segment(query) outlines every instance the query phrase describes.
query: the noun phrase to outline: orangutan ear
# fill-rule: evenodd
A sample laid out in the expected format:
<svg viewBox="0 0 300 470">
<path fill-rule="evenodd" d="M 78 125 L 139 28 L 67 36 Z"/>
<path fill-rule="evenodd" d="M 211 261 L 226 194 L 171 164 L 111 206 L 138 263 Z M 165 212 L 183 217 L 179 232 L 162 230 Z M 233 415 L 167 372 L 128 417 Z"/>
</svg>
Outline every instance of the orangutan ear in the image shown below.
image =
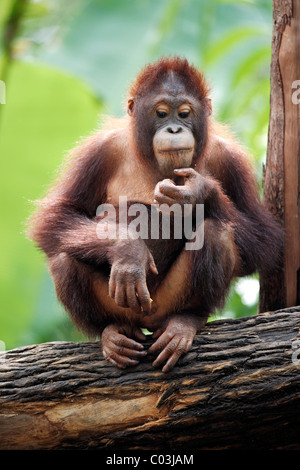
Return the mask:
<svg viewBox="0 0 300 470">
<path fill-rule="evenodd" d="M 132 116 L 133 112 L 134 104 L 134 98 L 129 98 L 128 100 L 127 111 L 129 116 Z"/>
</svg>

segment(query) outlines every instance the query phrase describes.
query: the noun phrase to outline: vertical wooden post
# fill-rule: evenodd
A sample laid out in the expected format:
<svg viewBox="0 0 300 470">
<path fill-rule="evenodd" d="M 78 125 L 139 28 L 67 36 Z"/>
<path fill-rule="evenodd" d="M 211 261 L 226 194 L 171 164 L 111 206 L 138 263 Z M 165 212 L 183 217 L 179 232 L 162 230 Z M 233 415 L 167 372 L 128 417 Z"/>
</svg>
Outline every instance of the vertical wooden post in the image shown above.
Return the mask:
<svg viewBox="0 0 300 470">
<path fill-rule="evenodd" d="M 264 181 L 264 201 L 267 206 L 284 224 L 286 235 L 284 264 L 280 273 L 276 273 L 267 279 L 261 278 L 260 311 L 274 310 L 278 308 L 294 306 L 300 303 L 300 197 L 299 193 L 300 183 L 300 98 L 299 103 L 292 97 L 295 92 L 294 83 L 300 79 L 300 5 L 299 0 L 273 0 L 273 28 L 271 78 L 271 104 L 267 163 Z"/>
<path fill-rule="evenodd" d="M 300 144 L 299 139 L 300 126 L 299 115 L 300 102 L 298 105 L 292 98 L 293 92 L 293 83 L 300 78 L 300 5 L 299 0 L 293 0 L 292 5 L 292 16 L 289 24 L 286 28 L 283 34 L 281 47 L 279 53 L 279 61 L 282 79 L 284 98 L 285 129 L 284 136 L 284 223 L 286 231 L 285 268 L 286 300 L 286 307 L 296 305 L 299 295 L 298 288 L 299 290 L 297 275 L 300 265 L 300 248 L 299 225 L 300 218 L 299 191 Z"/>
</svg>

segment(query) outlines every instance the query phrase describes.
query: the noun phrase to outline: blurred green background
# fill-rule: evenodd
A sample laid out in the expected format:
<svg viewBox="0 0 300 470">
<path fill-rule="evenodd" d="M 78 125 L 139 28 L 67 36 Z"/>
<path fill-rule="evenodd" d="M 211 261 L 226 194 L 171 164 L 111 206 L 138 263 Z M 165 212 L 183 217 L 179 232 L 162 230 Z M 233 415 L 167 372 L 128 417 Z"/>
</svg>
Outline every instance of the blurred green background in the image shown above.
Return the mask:
<svg viewBox="0 0 300 470">
<path fill-rule="evenodd" d="M 0 75 L 3 97 L 4 81 L 6 90 L 5 104 L 0 104 L 1 206 L 0 339 L 7 349 L 22 345 L 47 341 L 84 339 L 73 326 L 57 301 L 44 258 L 26 238 L 24 231 L 25 223 L 33 208 L 32 202 L 43 195 L 53 179 L 64 157 L 77 141 L 97 129 L 103 114 L 123 115 L 127 88 L 142 66 L 164 55 L 183 55 L 205 73 L 212 88 L 213 109 L 216 118 L 230 125 L 243 144 L 255 158 L 259 180 L 266 152 L 269 111 L 269 84 L 272 26 L 272 2 L 268 0 L 90 0 L 0 0 L 0 25 L 1 47 Z M 258 281 L 255 276 L 238 281 L 233 287 L 222 316 L 237 317 L 257 313 Z"/>
</svg>

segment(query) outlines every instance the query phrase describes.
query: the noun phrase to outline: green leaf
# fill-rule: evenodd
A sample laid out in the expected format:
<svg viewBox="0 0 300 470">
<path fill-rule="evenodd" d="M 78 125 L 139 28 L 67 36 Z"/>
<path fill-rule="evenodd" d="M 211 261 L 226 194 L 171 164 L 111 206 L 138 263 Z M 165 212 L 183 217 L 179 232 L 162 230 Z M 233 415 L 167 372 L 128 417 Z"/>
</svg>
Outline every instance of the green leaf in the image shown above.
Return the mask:
<svg viewBox="0 0 300 470">
<path fill-rule="evenodd" d="M 182 5 L 186 0 L 170 0 L 166 5 L 165 11 L 163 12 L 161 21 L 160 22 L 158 27 L 158 31 L 162 34 L 160 35 L 165 35 L 167 32 L 171 30 L 175 22 L 178 18 L 178 16 L 180 9 Z"/>
<path fill-rule="evenodd" d="M 38 1 L 40 2 L 29 2 L 28 6 L 25 13 L 25 18 L 38 18 L 42 17 L 46 15 L 51 11 L 50 4 L 46 2 Z"/>
<path fill-rule="evenodd" d="M 2 25 L 6 20 L 11 10 L 14 0 L 1 0 L 0 17 L 0 27 L 2 27 Z"/>
<path fill-rule="evenodd" d="M 232 86 L 235 87 L 242 81 L 245 79 L 249 79 L 250 76 L 258 75 L 257 69 L 266 65 L 270 63 L 271 55 L 271 46 L 265 46 L 261 48 L 254 49 L 254 51 L 246 55 L 244 59 L 239 62 L 233 74 L 232 81 Z"/>
<path fill-rule="evenodd" d="M 207 48 L 203 57 L 203 66 L 208 67 L 222 58 L 227 54 L 237 47 L 241 45 L 241 43 L 247 40 L 259 37 L 261 33 L 260 29 L 255 27 L 238 27 L 233 30 L 231 30 L 225 35 L 220 38 Z"/>
</svg>

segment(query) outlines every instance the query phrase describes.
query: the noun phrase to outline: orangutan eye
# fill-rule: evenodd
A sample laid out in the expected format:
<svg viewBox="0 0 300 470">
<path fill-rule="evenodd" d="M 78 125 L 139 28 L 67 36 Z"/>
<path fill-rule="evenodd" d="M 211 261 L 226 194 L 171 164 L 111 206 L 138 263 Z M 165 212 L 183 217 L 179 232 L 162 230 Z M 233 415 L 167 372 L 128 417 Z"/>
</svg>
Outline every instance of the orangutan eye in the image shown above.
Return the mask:
<svg viewBox="0 0 300 470">
<path fill-rule="evenodd" d="M 156 113 L 159 118 L 163 118 L 167 117 L 167 112 L 158 110 L 157 109 Z"/>
<path fill-rule="evenodd" d="M 190 114 L 190 111 L 184 111 L 179 113 L 179 117 L 185 119 L 183 118 L 187 118 Z"/>
</svg>

